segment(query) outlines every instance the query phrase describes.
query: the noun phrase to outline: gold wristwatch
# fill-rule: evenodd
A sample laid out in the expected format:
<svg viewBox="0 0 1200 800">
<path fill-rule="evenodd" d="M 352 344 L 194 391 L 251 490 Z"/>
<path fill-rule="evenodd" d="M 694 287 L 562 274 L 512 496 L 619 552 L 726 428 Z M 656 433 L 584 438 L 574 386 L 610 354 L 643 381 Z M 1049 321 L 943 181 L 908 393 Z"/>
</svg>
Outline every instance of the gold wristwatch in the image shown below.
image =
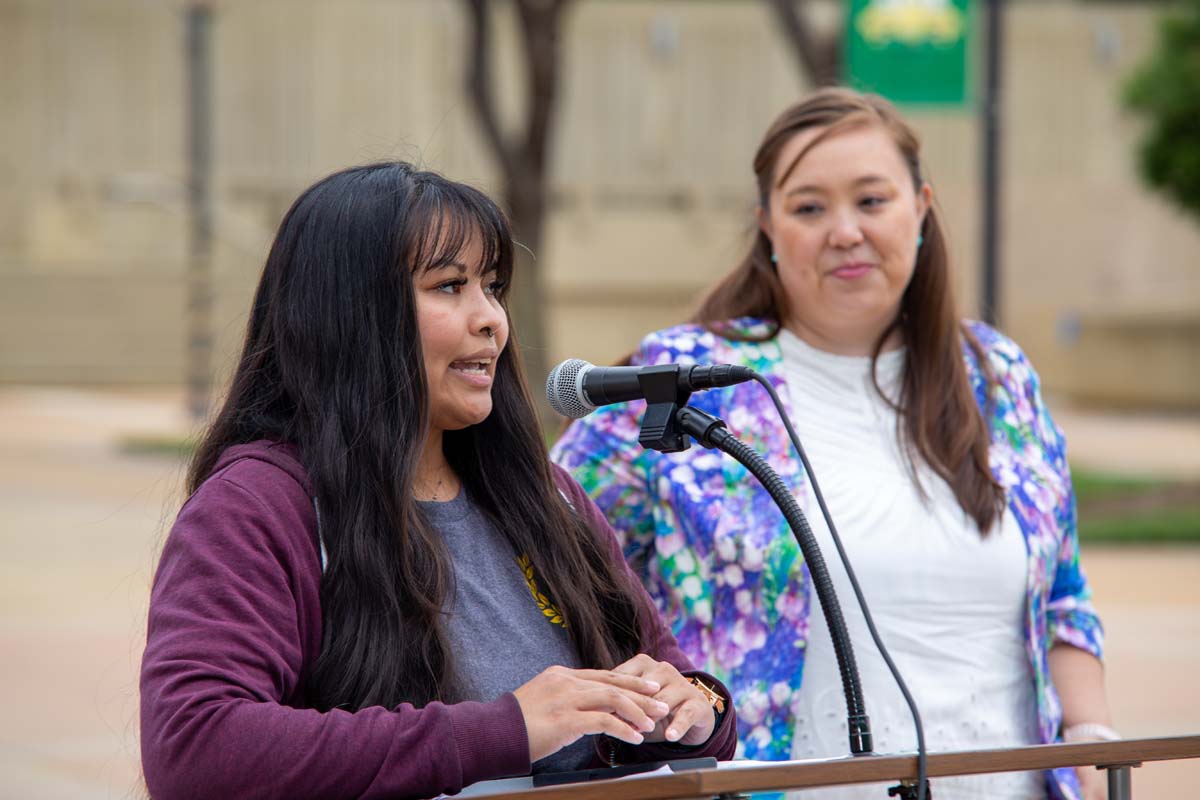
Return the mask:
<svg viewBox="0 0 1200 800">
<path fill-rule="evenodd" d="M 725 699 L 716 691 L 715 687 L 706 684 L 701 678 L 694 676 L 690 676 L 686 679 L 695 686 L 718 714 L 723 714 L 725 710 Z"/>
</svg>

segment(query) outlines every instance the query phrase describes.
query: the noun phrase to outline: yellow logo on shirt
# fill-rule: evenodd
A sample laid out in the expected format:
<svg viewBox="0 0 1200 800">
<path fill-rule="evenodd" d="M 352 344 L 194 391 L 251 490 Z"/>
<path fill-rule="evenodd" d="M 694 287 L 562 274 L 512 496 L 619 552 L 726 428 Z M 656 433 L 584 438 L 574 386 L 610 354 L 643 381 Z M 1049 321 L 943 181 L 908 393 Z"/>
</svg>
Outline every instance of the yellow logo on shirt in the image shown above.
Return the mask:
<svg viewBox="0 0 1200 800">
<path fill-rule="evenodd" d="M 544 616 L 548 618 L 550 622 L 566 628 L 566 624 L 560 611 L 552 604 L 547 596 L 538 590 L 531 561 L 526 555 L 519 555 L 517 562 L 523 573 L 528 587 L 534 599 Z"/>
</svg>

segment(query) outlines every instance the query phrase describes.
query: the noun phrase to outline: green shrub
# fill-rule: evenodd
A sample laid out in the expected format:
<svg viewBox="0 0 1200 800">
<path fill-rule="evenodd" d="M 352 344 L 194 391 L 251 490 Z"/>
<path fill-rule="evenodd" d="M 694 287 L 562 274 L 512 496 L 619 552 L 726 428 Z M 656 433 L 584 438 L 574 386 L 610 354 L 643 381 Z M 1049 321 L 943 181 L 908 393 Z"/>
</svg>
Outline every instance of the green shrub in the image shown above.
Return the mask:
<svg viewBox="0 0 1200 800">
<path fill-rule="evenodd" d="M 1200 216 L 1200 0 L 1185 0 L 1176 11 L 1165 16 L 1160 24 L 1157 48 L 1129 79 L 1124 88 L 1124 103 L 1147 120 L 1148 127 L 1138 147 L 1139 168 L 1143 178 L 1150 186 L 1163 192 L 1191 213 Z"/>
</svg>

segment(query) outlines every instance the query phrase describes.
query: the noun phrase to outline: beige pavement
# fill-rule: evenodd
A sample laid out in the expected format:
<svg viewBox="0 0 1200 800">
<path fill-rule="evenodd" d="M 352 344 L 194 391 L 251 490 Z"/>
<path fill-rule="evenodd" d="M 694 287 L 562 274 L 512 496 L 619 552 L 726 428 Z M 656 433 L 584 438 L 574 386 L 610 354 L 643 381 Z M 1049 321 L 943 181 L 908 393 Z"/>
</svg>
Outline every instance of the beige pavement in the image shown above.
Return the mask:
<svg viewBox="0 0 1200 800">
<path fill-rule="evenodd" d="M 1137 414 L 1073 408 L 1051 400 L 1055 418 L 1066 436 L 1069 456 L 1073 465 L 1124 474 L 1191 480 L 1200 480 L 1200 410 L 1190 413 Z"/>
<path fill-rule="evenodd" d="M 136 672 L 142 646 L 148 588 L 157 550 L 180 501 L 181 464 L 167 457 L 122 454 L 117 444 L 126 437 L 183 435 L 189 431 L 179 394 L 159 391 L 83 391 L 0 387 L 0 573 L 0 787 L 2 798 L 142 797 L 138 769 Z M 1132 737 L 1200 732 L 1200 548 L 1150 549 L 1091 549 L 1084 556 L 1109 633 L 1108 678 L 1116 725 Z M 1072 443 L 1072 457 L 1091 466 L 1136 465 L 1138 472 L 1200 477 L 1200 420 L 1184 418 L 1152 419 L 1076 413 L 1058 416 Z M 1200 761 L 1148 766 L 1134 773 L 1138 799 L 1200 797 Z"/>
</svg>

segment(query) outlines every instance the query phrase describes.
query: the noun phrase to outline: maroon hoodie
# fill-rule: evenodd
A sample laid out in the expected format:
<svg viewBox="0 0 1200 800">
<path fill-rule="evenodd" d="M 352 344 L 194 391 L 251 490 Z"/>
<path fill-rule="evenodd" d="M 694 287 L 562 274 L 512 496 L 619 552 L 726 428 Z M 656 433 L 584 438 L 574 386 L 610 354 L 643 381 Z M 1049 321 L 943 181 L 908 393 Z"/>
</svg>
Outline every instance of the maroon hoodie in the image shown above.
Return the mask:
<svg viewBox="0 0 1200 800">
<path fill-rule="evenodd" d="M 302 683 L 320 651 L 322 618 L 319 593 L 322 570 L 310 484 L 293 446 L 262 441 L 227 449 L 209 477 L 183 507 L 165 545 L 151 595 L 147 643 L 141 670 L 141 750 L 145 780 L 153 797 L 425 797 L 456 792 L 476 781 L 530 773 L 528 737 L 519 705 L 511 692 L 489 703 L 468 702 L 322 712 L 306 707 Z M 610 539 L 613 556 L 626 571 L 617 540 L 597 508 L 574 481 L 556 467 L 556 480 L 574 507 Z M 656 628 L 647 635 L 646 653 L 697 675 L 642 591 Z M 687 749 L 687 755 L 731 758 L 737 741 L 732 708 L 705 745 Z M 682 756 L 679 746 L 646 745 L 628 750 L 636 761 Z"/>
</svg>

